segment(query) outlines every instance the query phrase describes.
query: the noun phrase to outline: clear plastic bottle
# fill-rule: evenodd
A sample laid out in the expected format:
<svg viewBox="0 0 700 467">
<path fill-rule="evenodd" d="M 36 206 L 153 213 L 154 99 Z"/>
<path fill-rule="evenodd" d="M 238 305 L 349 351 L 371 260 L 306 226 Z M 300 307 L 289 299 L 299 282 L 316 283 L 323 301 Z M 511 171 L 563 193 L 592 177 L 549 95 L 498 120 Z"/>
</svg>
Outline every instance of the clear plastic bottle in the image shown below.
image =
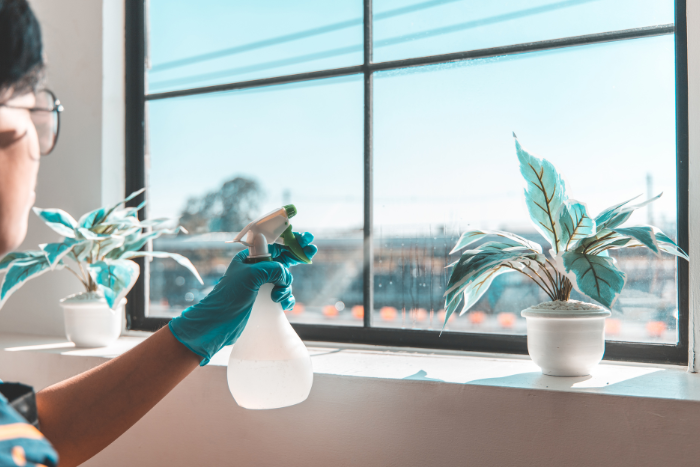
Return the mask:
<svg viewBox="0 0 700 467">
<path fill-rule="evenodd" d="M 305 346 L 288 321 L 280 305 L 271 300 L 272 284 L 264 284 L 260 289 L 244 331 L 234 345 L 228 364 L 227 377 L 230 391 L 239 406 L 249 409 L 274 409 L 293 405 L 303 402 L 308 397 L 313 381 L 313 372 L 311 359 Z"/>
</svg>

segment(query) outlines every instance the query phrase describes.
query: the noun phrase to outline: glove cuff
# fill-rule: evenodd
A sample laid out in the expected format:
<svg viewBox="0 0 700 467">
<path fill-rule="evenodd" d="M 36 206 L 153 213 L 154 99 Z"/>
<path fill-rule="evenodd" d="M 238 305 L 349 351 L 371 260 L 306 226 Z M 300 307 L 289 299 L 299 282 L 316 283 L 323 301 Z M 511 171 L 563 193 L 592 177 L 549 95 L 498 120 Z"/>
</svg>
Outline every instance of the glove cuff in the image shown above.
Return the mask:
<svg viewBox="0 0 700 467">
<path fill-rule="evenodd" d="M 176 322 L 177 318 L 174 318 L 169 322 L 168 326 L 173 336 L 182 344 L 191 351 L 202 358 L 199 365 L 203 366 L 207 365 L 210 361 L 210 357 L 200 351 L 198 351 L 193 348 L 179 336 L 176 330 Z"/>
</svg>

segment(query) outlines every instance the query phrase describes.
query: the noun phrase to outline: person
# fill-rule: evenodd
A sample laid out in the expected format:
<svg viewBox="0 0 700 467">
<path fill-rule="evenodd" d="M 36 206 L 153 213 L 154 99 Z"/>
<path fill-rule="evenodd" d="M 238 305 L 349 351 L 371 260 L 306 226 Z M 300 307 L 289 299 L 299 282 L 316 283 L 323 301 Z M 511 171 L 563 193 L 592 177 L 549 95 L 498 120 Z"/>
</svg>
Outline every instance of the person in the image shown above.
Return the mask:
<svg viewBox="0 0 700 467">
<path fill-rule="evenodd" d="M 78 465 L 102 450 L 132 426 L 198 366 L 203 365 L 224 346 L 233 344 L 243 330 L 260 286 L 266 283 L 274 283 L 272 298 L 287 310 L 294 306 L 289 268 L 298 262 L 283 246 L 270 245 L 270 252 L 274 261 L 246 264 L 247 249 L 236 255 L 226 272 L 208 296 L 128 352 L 84 373 L 41 390 L 35 396 L 40 431 L 28 424 L 0 394 L 0 465 L 57 465 L 60 456 L 61 467 Z M 26 235 L 29 212 L 35 200 L 35 190 L 41 155 L 48 154 L 56 143 L 61 106 L 52 93 L 39 91 L 44 63 L 40 26 L 26 0 L 0 0 L 0 257 L 18 247 Z M 316 253 L 312 234 L 296 234 L 308 258 Z"/>
</svg>

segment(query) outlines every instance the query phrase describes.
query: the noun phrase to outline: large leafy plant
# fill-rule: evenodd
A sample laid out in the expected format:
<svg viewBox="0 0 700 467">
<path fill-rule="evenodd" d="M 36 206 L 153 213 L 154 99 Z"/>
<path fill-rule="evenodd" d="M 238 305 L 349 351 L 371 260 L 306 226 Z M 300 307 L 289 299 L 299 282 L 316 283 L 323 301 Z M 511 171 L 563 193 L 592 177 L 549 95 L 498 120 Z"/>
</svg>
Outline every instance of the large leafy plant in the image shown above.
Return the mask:
<svg viewBox="0 0 700 467">
<path fill-rule="evenodd" d="M 9 296 L 28 281 L 50 270 L 66 269 L 76 276 L 87 292 L 97 293 L 104 296 L 110 308 L 115 309 L 137 280 L 140 271 L 137 263 L 132 260 L 138 257 L 171 258 L 190 270 L 201 283 L 202 279 L 189 259 L 180 254 L 142 250 L 148 242 L 164 234 L 174 234 L 185 230 L 180 227 L 172 229 L 158 228 L 169 219 L 139 220 L 137 212 L 145 206 L 145 202 L 136 207 L 124 207 L 125 203 L 133 199 L 145 190 L 140 190 L 133 193 L 123 201 L 113 206 L 99 209 L 86 213 L 77 221 L 63 210 L 34 208 L 34 212 L 52 229 L 64 237 L 61 242 L 40 245 L 39 251 L 11 252 L 0 261 L 0 271 L 5 273 L 0 286 L 0 309 Z"/>
<path fill-rule="evenodd" d="M 517 272 L 526 276 L 537 284 L 552 301 L 569 299 L 573 288 L 608 308 L 612 307 L 625 285 L 627 275 L 617 267 L 616 260 L 608 255 L 608 250 L 626 248 L 647 248 L 657 255 L 668 253 L 689 261 L 688 255 L 670 238 L 654 226 L 646 225 L 622 227 L 634 211 L 658 199 L 662 194 L 638 204 L 630 204 L 635 198 L 609 207 L 593 218 L 589 214 L 585 204 L 568 197 L 565 181 L 551 163 L 545 159 L 534 156 L 523 149 L 516 137 L 515 142 L 520 171 L 526 182 L 525 198 L 530 217 L 536 228 L 552 246 L 547 257 L 540 245 L 514 234 L 502 231 L 470 230 L 462 234 L 451 254 L 487 237 L 495 237 L 474 248 L 463 251 L 459 260 L 451 264 L 452 272 L 447 286 L 445 323 L 463 300 L 462 314 L 475 304 L 497 276 L 510 272 Z"/>
</svg>

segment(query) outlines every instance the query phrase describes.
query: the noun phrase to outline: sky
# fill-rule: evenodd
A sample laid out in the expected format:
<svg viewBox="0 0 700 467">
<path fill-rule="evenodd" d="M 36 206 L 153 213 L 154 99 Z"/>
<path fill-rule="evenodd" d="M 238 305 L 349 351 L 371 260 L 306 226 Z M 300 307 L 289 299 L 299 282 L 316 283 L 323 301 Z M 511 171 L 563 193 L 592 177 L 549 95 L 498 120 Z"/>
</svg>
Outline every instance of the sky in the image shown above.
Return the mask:
<svg viewBox="0 0 700 467">
<path fill-rule="evenodd" d="M 531 229 L 522 195 L 523 183 L 518 171 L 512 131 L 526 149 L 553 162 L 568 181 L 569 196 L 586 203 L 594 214 L 606 207 L 648 191 L 647 176 L 651 174 L 654 193 L 665 192 L 654 207 L 653 221 L 664 226 L 676 224 L 674 38 L 665 36 L 377 73 L 374 82 L 374 166 L 375 226 L 386 234 L 415 234 L 444 225 L 459 230 L 469 227 Z M 188 198 L 210 192 L 235 175 L 257 179 L 266 195 L 261 211 L 270 210 L 290 200 L 300 209 L 295 227 L 321 232 L 342 229 L 361 229 L 363 216 L 363 78 L 358 75 L 257 89 L 151 101 L 147 106 L 149 157 L 149 217 L 177 217 Z M 149 93 L 360 64 L 362 57 L 362 1 L 264 1 L 250 2 L 149 0 Z M 479 1 L 473 0 L 374 1 L 375 62 L 607 31 L 673 23 L 673 1 L 664 0 Z M 649 215 L 644 209 L 631 221 L 646 224 Z"/>
</svg>

